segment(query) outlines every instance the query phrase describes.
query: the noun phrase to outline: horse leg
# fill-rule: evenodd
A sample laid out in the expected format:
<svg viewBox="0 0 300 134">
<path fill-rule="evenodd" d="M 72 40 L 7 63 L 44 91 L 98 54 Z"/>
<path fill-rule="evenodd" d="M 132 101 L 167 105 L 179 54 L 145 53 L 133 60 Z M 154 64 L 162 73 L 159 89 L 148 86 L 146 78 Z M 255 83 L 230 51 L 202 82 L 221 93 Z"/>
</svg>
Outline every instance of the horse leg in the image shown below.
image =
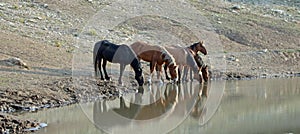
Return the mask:
<svg viewBox="0 0 300 134">
<path fill-rule="evenodd" d="M 178 68 L 178 83 L 182 82 L 181 81 L 181 75 L 182 67 L 181 64 Z"/>
<path fill-rule="evenodd" d="M 157 78 L 158 79 L 160 80 L 160 83 L 163 83 L 163 78 L 161 77 L 162 65 L 158 65 L 158 63 L 156 66 Z"/>
<path fill-rule="evenodd" d="M 122 79 L 121 81 L 123 73 L 125 69 L 125 64 L 120 64 L 120 73 L 119 80 L 118 81 L 121 86 L 122 84 Z"/>
<path fill-rule="evenodd" d="M 156 66 L 156 62 L 152 61 L 151 63 L 150 61 L 150 75 L 148 81 L 150 83 L 151 83 L 153 75 L 154 67 Z"/>
<path fill-rule="evenodd" d="M 183 80 L 185 81 L 189 81 L 187 78 L 189 67 L 187 66 L 184 67 Z"/>
<path fill-rule="evenodd" d="M 102 80 L 104 80 L 101 68 L 102 57 L 99 58 L 98 68 L 100 72 L 101 81 Z"/>
<path fill-rule="evenodd" d="M 110 80 L 110 76 L 109 78 L 106 70 L 106 68 L 107 60 L 104 60 L 103 58 L 103 63 L 102 67 L 104 71 L 105 77 L 106 80 Z"/>
<path fill-rule="evenodd" d="M 125 102 L 123 97 L 120 97 L 120 109 L 125 109 L 126 107 Z"/>
<path fill-rule="evenodd" d="M 170 80 L 170 77 L 169 77 L 167 72 L 168 66 L 164 64 L 164 68 L 165 76 L 167 80 Z"/>
<path fill-rule="evenodd" d="M 161 65 L 156 65 L 155 68 L 157 75 L 157 79 L 159 79 L 159 66 Z"/>
<path fill-rule="evenodd" d="M 198 72 L 194 72 L 194 78 L 200 82 L 198 83 L 202 83 L 202 76 L 200 72 L 196 73 Z"/>
<path fill-rule="evenodd" d="M 193 71 L 194 70 L 190 69 L 190 80 L 193 81 Z"/>
<path fill-rule="evenodd" d="M 94 63 L 95 61 L 94 66 L 94 71 L 95 75 L 94 73 L 96 79 L 98 75 L 98 71 L 97 73 L 98 70 L 97 68 L 98 66 L 97 65 L 101 63 L 98 63 L 98 59 L 95 59 Z"/>
</svg>

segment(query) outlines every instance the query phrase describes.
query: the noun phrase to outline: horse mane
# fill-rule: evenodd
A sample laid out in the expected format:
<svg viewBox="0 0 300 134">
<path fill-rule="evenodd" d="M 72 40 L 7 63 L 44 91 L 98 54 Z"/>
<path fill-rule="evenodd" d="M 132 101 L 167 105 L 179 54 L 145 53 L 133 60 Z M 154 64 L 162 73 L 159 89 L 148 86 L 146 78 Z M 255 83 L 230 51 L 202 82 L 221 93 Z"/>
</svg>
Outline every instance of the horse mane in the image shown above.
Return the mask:
<svg viewBox="0 0 300 134">
<path fill-rule="evenodd" d="M 199 42 L 195 42 L 197 43 L 194 43 L 190 46 L 188 47 L 193 50 L 194 50 L 195 47 L 199 44 L 201 43 Z"/>
<path fill-rule="evenodd" d="M 169 64 L 173 64 L 172 63 L 175 65 L 176 65 L 175 58 L 172 56 L 174 55 L 172 55 L 163 47 L 161 47 L 161 49 L 162 55 L 166 55 L 165 56 L 163 60 L 166 60 L 170 62 Z"/>
</svg>

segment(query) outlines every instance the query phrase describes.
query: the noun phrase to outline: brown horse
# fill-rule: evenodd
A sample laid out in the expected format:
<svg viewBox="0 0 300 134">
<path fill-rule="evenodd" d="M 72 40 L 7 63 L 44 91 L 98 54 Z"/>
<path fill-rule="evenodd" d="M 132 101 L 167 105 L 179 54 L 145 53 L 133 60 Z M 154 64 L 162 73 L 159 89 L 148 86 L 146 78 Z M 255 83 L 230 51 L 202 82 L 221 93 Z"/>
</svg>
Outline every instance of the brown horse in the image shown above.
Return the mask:
<svg viewBox="0 0 300 134">
<path fill-rule="evenodd" d="M 192 56 L 193 55 L 196 62 L 199 68 L 200 71 L 201 69 L 202 76 L 202 78 L 201 75 L 196 75 L 195 75 L 197 80 L 198 79 L 202 84 L 202 80 L 203 78 L 205 82 L 207 82 L 209 78 L 208 66 L 204 64 L 203 60 L 202 59 L 197 53 L 200 52 L 205 55 L 207 55 L 207 51 L 206 49 L 203 41 L 198 41 L 200 42 L 195 43 L 192 45 L 186 48 L 191 52 Z M 187 73 L 189 69 L 190 68 L 186 67 L 184 69 L 184 77 L 183 77 L 186 81 L 187 79 Z M 192 76 L 192 69 L 190 72 L 190 77 L 191 81 L 193 79 Z M 201 77 L 199 78 L 197 78 L 199 76 Z"/>
<path fill-rule="evenodd" d="M 200 68 L 202 75 L 202 80 L 203 78 L 206 83 L 209 79 L 209 74 L 208 65 L 205 64 L 202 59 L 197 53 L 194 57 L 199 68 Z"/>
<path fill-rule="evenodd" d="M 195 75 L 199 75 L 199 72 L 197 64 L 193 56 L 189 50 L 188 52 L 188 49 L 181 47 L 165 47 L 170 54 L 172 54 L 175 59 L 176 63 L 179 67 L 178 68 L 178 82 L 182 81 L 181 80 L 181 74 L 183 67 L 187 67 L 192 68 L 195 74 Z M 164 69 L 167 81 L 169 78 L 167 72 L 167 68 L 165 65 Z M 158 65 L 157 64 L 156 69 L 160 69 L 161 67 L 162 66 Z M 201 77 L 196 77 L 199 78 Z"/>
<path fill-rule="evenodd" d="M 188 52 L 189 50 L 193 56 L 195 61 L 196 61 L 198 67 L 202 74 L 201 76 L 201 74 L 197 75 L 194 75 L 197 80 L 199 80 L 200 83 L 202 83 L 202 80 L 203 78 L 205 82 L 207 82 L 209 78 L 208 66 L 204 63 L 201 57 L 193 51 L 191 49 L 187 48 Z M 187 81 L 188 81 L 187 77 L 187 73 L 189 69 L 189 67 L 185 67 L 184 70 L 183 79 Z M 193 70 L 190 70 L 190 80 L 193 80 L 192 73 Z"/>
<path fill-rule="evenodd" d="M 138 58 L 150 63 L 150 74 L 149 81 L 150 83 L 153 76 L 154 67 L 157 65 L 160 65 L 165 64 L 169 69 L 170 74 L 173 82 L 177 81 L 177 66 L 175 61 L 172 55 L 164 48 L 159 46 L 151 45 L 148 44 L 143 42 L 137 41 L 131 45 L 131 47 L 137 55 Z M 161 75 L 161 68 L 157 70 L 157 78 L 162 80 Z"/>
</svg>

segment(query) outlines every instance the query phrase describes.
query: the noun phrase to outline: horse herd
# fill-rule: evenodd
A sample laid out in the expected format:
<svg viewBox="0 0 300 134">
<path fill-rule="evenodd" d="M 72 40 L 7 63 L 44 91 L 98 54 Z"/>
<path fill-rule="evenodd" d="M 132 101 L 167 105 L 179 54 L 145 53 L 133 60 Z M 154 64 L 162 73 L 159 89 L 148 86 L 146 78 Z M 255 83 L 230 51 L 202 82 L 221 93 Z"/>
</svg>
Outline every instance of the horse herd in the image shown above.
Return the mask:
<svg viewBox="0 0 300 134">
<path fill-rule="evenodd" d="M 151 45 L 144 42 L 139 41 L 135 42 L 129 46 L 124 44 L 120 45 L 117 45 L 106 40 L 98 41 L 94 46 L 93 55 L 94 68 L 96 78 L 98 75 L 98 69 L 99 71 L 101 80 L 111 80 L 107 73 L 106 68 L 107 61 L 120 64 L 120 75 L 118 81 L 119 84 L 122 84 L 122 76 L 126 65 L 130 64 L 133 69 L 135 73 L 135 78 L 139 86 L 141 86 L 144 84 L 144 80 L 142 68 L 140 60 L 150 63 L 150 76 L 148 80 L 151 84 L 154 70 L 155 69 L 157 73 L 157 78 L 162 82 L 164 78 L 161 76 L 162 68 L 163 66 L 165 74 L 167 80 L 171 80 L 171 82 L 179 82 L 183 80 L 188 81 L 187 75 L 190 69 L 190 80 L 197 79 L 201 84 L 204 78 L 205 83 L 209 79 L 208 66 L 204 64 L 201 58 L 197 53 L 200 52 L 206 55 L 207 53 L 206 49 L 204 45 L 203 41 L 198 42 L 191 45 L 187 47 L 173 46 L 166 46 L 164 47 L 156 45 Z M 182 69 L 184 73 L 181 80 L 181 75 Z M 170 78 L 168 75 L 167 69 L 169 69 Z M 104 77 L 102 73 L 101 65 L 104 73 Z"/>
</svg>

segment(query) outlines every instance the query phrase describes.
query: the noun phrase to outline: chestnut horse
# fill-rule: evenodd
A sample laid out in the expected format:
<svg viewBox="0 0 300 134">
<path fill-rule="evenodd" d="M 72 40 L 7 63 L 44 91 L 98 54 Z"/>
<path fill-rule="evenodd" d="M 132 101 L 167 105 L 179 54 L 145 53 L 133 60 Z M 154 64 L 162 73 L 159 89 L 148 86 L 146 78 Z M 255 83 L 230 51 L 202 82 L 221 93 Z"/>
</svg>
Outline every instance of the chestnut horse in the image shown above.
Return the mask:
<svg viewBox="0 0 300 134">
<path fill-rule="evenodd" d="M 126 66 L 126 65 L 130 64 L 133 69 L 135 73 L 135 78 L 140 86 L 142 86 L 144 82 L 144 80 L 142 74 L 142 70 L 141 65 L 136 55 L 132 49 L 127 45 L 117 45 L 110 42 L 106 40 L 104 40 L 97 42 L 94 46 L 93 57 L 95 73 L 96 78 L 98 74 L 97 71 L 99 68 L 101 79 L 102 80 L 104 80 L 101 69 L 101 63 L 103 59 L 103 63 L 102 67 L 105 75 L 105 80 L 110 80 L 110 78 L 107 73 L 106 71 L 106 67 L 107 61 L 114 63 L 119 63 L 120 65 L 120 71 L 119 84 L 122 84 L 121 78 L 123 73 Z"/>
<path fill-rule="evenodd" d="M 183 67 L 188 66 L 188 67 L 193 69 L 195 75 L 199 75 L 199 72 L 197 64 L 193 56 L 190 51 L 189 52 L 186 48 L 180 47 L 165 47 L 170 54 L 172 54 L 175 59 L 176 63 L 179 67 L 178 68 L 178 82 L 182 81 L 181 80 L 181 74 Z M 167 80 L 169 80 L 168 74 L 167 73 L 167 68 L 168 67 L 164 66 L 165 75 Z M 156 69 L 160 69 L 162 67 L 158 65 L 157 64 Z M 201 78 L 199 77 L 198 77 L 196 78 Z"/>
<path fill-rule="evenodd" d="M 153 76 L 154 67 L 157 65 L 161 65 L 164 64 L 169 68 L 170 76 L 171 74 L 171 79 L 173 82 L 177 81 L 177 66 L 175 61 L 173 57 L 165 48 L 158 46 L 154 45 L 150 45 L 146 43 L 138 41 L 131 45 L 131 47 L 137 55 L 138 58 L 150 63 L 150 74 L 149 81 L 150 83 Z M 157 78 L 162 80 L 161 75 L 161 69 L 159 70 L 157 70 Z"/>
</svg>

